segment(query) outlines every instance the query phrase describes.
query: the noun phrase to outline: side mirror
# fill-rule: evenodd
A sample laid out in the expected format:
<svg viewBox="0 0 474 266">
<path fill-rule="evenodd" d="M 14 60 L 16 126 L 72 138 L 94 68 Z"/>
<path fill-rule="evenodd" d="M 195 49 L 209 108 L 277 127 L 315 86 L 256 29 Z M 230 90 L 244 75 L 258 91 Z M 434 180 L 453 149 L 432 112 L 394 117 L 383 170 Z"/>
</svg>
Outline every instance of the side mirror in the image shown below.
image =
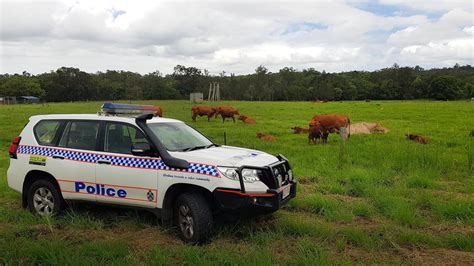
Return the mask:
<svg viewBox="0 0 474 266">
<path fill-rule="evenodd" d="M 136 156 L 147 156 L 151 154 L 152 153 L 151 148 L 151 146 L 147 143 L 136 143 L 138 144 L 133 144 L 131 149 L 131 153 Z"/>
</svg>

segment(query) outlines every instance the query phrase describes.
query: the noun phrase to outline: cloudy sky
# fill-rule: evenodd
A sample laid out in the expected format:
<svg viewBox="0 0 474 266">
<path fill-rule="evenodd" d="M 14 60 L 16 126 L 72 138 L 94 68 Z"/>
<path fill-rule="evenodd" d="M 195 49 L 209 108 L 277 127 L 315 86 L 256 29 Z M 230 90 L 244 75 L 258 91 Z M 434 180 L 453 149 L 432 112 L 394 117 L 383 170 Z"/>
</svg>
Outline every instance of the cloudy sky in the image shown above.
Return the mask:
<svg viewBox="0 0 474 266">
<path fill-rule="evenodd" d="M 458 64 L 474 64 L 474 0 L 371 0 L 257 1 L 238 0 L 224 1 L 147 1 L 132 0 L 19 1 L 0 0 L 0 73 L 12 73 L 26 71 L 33 73 L 47 72 L 62 66 L 77 67 L 88 72 L 104 71 L 108 69 L 129 70 L 141 73 L 148 73 L 157 70 L 163 73 L 170 73 L 177 64 L 207 68 L 213 75 L 223 71 L 240 74 L 252 73 L 257 66 L 263 64 L 273 72 L 288 65 L 298 69 L 311 67 L 332 72 L 351 70 L 372 70 L 390 66 L 395 62 L 402 66 L 443 67 Z"/>
</svg>

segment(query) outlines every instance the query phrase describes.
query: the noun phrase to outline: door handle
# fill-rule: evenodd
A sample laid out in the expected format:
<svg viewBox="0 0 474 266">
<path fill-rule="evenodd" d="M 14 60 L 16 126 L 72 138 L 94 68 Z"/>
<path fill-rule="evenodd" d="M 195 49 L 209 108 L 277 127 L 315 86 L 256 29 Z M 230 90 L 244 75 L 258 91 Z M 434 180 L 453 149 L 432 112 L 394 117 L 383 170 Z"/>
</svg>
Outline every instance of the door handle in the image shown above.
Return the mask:
<svg viewBox="0 0 474 266">
<path fill-rule="evenodd" d="M 98 160 L 97 163 L 100 164 L 105 164 L 110 165 L 111 163 L 111 161 L 107 160 Z"/>
<path fill-rule="evenodd" d="M 58 155 L 53 155 L 52 158 L 54 159 L 58 159 L 63 160 L 66 158 L 64 156 Z"/>
</svg>

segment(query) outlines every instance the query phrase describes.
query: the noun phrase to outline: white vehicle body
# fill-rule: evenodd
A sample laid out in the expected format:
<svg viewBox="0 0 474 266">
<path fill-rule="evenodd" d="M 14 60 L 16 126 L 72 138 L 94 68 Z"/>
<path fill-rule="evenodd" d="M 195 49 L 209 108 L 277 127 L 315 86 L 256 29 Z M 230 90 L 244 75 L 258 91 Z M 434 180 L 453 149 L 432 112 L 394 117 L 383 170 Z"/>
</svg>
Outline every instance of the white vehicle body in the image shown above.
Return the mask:
<svg viewBox="0 0 474 266">
<path fill-rule="evenodd" d="M 66 201 L 77 200 L 147 208 L 147 209 L 162 210 L 166 208 L 164 204 L 171 187 L 178 185 L 182 188 L 187 186 L 207 191 L 219 209 L 237 209 L 253 204 L 273 211 L 279 208 L 280 204 L 295 196 L 296 187 L 290 172 L 291 179 L 286 175 L 286 186 L 279 180 L 279 186 L 272 189 L 262 181 L 243 182 L 242 177 L 232 179 L 223 175 L 221 167 L 236 169 L 243 166 L 262 168 L 278 163 L 283 159 L 260 151 L 228 146 L 217 146 L 188 151 L 169 151 L 170 156 L 187 161 L 189 165 L 185 170 L 168 166 L 164 161 L 162 156 L 137 156 L 126 152 L 116 152 L 106 151 L 104 142 L 109 136 L 107 132 L 115 132 L 113 127 L 127 126 L 145 134 L 135 118 L 87 114 L 75 115 L 44 115 L 32 116 L 20 135 L 21 139 L 16 149 L 16 154 L 11 159 L 7 174 L 9 186 L 24 195 L 23 205 L 27 204 L 26 197 L 28 186 L 32 181 L 26 179 L 41 175 L 47 175 L 53 178 L 58 184 L 62 198 Z M 96 131 L 93 149 L 68 147 L 67 142 L 77 134 L 73 127 L 87 121 L 92 123 Z M 48 141 L 55 142 L 44 145 L 39 143 L 37 131 L 42 129 L 34 128 L 40 123 L 53 124 L 59 121 L 57 132 Z M 171 125 L 185 124 L 179 120 L 155 117 L 146 121 L 146 125 L 164 124 Z M 264 200 L 271 197 L 273 203 L 277 197 L 277 204 L 257 201 L 258 197 Z M 92 143 L 92 134 L 82 137 Z"/>
</svg>

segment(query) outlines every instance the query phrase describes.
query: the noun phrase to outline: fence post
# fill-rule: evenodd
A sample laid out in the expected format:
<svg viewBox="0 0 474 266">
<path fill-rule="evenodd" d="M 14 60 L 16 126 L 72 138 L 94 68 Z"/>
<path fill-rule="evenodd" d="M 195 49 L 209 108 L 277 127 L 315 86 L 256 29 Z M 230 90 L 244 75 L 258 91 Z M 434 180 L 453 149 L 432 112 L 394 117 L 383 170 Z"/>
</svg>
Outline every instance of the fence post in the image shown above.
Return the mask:
<svg viewBox="0 0 474 266">
<path fill-rule="evenodd" d="M 347 164 L 349 160 L 345 145 L 348 138 L 348 135 L 347 128 L 343 127 L 341 127 L 339 131 L 339 132 L 341 139 L 339 150 L 338 167 L 340 169 L 341 169 Z"/>
</svg>

